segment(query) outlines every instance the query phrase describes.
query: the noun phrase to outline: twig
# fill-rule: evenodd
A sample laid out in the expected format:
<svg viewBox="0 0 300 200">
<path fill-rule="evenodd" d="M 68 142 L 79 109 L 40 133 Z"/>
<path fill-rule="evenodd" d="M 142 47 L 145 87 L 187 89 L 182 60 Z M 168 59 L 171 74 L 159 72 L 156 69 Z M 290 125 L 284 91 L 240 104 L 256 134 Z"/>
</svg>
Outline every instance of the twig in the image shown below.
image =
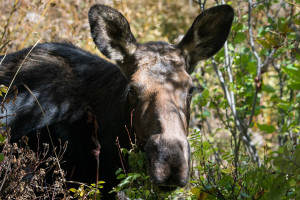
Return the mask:
<svg viewBox="0 0 300 200">
<path fill-rule="evenodd" d="M 248 27 L 249 33 L 250 45 L 253 53 L 257 60 L 257 66 L 259 67 L 257 71 L 257 77 L 259 77 L 261 73 L 261 60 L 255 48 L 253 37 L 251 22 L 252 16 L 251 17 L 252 7 L 252 0 L 248 0 Z"/>
<path fill-rule="evenodd" d="M 1 45 L 2 43 L 2 42 L 4 38 L 6 32 L 11 19 L 12 15 L 16 10 L 16 6 L 18 2 L 18 0 L 15 0 L 15 2 L 11 11 L 9 17 L 5 26 L 4 29 L 0 42 Z M 6 45 L 5 43 L 4 47 Z M 1 47 L 0 51 L 2 49 Z"/>
<path fill-rule="evenodd" d="M 118 151 L 119 155 L 123 170 L 126 176 L 126 171 L 124 166 L 123 161 L 122 153 L 119 141 L 119 140 L 118 136 L 116 140 L 117 143 L 116 144 L 118 148 Z"/>
<path fill-rule="evenodd" d="M 219 118 L 222 122 L 225 127 L 229 129 L 231 129 L 229 125 L 229 123 L 227 120 L 227 124 L 225 121 L 222 116 L 219 108 L 217 103 L 213 101 L 212 97 L 210 101 L 215 107 L 217 112 L 217 114 Z"/>
<path fill-rule="evenodd" d="M 10 84 L 4 97 L 2 101 L 2 103 L 6 101 L 5 100 L 13 83 L 16 77 L 23 65 L 27 59 L 29 55 L 32 51 L 37 45 L 40 41 L 42 39 L 39 39 L 32 47 L 27 54 L 23 60 L 21 64 L 18 68 L 11 82 L 10 83 Z"/>
<path fill-rule="evenodd" d="M 6 57 L 6 53 L 1 60 L 0 63 L 0 67 L 2 63 Z"/>
<path fill-rule="evenodd" d="M 297 4 L 289 1 L 287 0 L 283 0 L 286 2 L 290 4 L 300 8 L 300 5 Z"/>
<path fill-rule="evenodd" d="M 0 51 L 9 43 L 12 41 L 10 40 L 6 42 L 0 49 Z"/>
<path fill-rule="evenodd" d="M 257 96 L 261 86 L 261 79 L 262 69 L 266 67 L 273 56 L 274 52 L 275 54 L 275 49 L 272 49 L 271 53 L 270 54 L 266 59 L 262 65 L 261 63 L 261 59 L 258 54 L 255 48 L 253 37 L 251 21 L 252 17 L 251 13 L 252 11 L 252 0 L 248 0 L 248 25 L 250 44 L 251 48 L 254 55 L 257 60 L 257 74 L 255 79 L 256 81 L 256 88 L 253 101 L 252 106 L 251 114 L 247 125 L 247 130 L 250 125 L 252 121 L 255 111 L 256 104 L 257 100 Z"/>
<path fill-rule="evenodd" d="M 261 81 L 261 59 L 258 54 L 255 48 L 253 37 L 251 21 L 252 17 L 251 13 L 252 11 L 252 0 L 248 0 L 248 23 L 249 37 L 251 49 L 257 61 L 257 73 L 256 78 L 257 82 L 256 85 L 256 90 L 255 92 L 253 101 L 252 106 L 252 111 L 249 120 L 248 125 L 247 123 L 247 128 L 250 126 L 253 116 L 255 112 L 256 103 L 257 99 L 257 95 L 259 91 L 260 87 L 259 89 L 258 85 Z"/>
<path fill-rule="evenodd" d="M 63 182 L 66 188 L 66 183 L 65 183 L 63 175 L 61 166 L 60 165 L 60 164 L 55 148 L 53 140 L 48 125 L 46 125 L 46 127 L 50 140 L 53 150 L 56 160 L 58 166 L 60 171 L 60 173 L 62 177 Z M 43 117 L 45 117 L 45 114 L 43 109 L 40 103 L 37 98 L 33 93 L 28 86 L 23 83 L 22 85 L 25 87 L 34 98 L 38 105 L 42 113 Z M 22 63 L 23 65 L 23 62 Z"/>
</svg>

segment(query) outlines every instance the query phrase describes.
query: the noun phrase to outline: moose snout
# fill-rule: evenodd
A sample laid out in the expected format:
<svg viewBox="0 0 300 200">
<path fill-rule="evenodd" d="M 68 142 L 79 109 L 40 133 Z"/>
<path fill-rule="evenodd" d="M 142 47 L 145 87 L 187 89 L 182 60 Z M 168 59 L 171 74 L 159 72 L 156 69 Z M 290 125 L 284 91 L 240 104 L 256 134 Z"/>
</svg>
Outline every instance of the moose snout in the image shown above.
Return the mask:
<svg viewBox="0 0 300 200">
<path fill-rule="evenodd" d="M 166 186 L 170 187 L 174 189 L 177 187 L 183 187 L 187 184 L 189 180 L 190 162 L 190 147 L 188 142 L 186 138 L 182 138 L 176 139 L 172 138 L 167 140 L 162 138 L 160 134 L 151 136 L 146 145 L 146 153 L 148 173 L 149 173 L 153 183 L 159 186 Z"/>
</svg>

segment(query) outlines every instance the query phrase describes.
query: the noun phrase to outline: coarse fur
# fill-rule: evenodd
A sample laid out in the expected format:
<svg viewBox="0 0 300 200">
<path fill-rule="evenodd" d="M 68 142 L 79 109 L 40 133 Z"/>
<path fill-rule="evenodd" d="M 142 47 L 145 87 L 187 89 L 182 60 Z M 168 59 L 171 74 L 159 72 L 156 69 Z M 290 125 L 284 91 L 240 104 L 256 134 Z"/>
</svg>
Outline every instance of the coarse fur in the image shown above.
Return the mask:
<svg viewBox="0 0 300 200">
<path fill-rule="evenodd" d="M 190 147 L 187 140 L 191 98 L 194 87 L 190 76 L 199 60 L 207 59 L 221 49 L 228 36 L 233 18 L 233 11 L 230 6 L 224 5 L 211 8 L 203 12 L 198 16 L 185 36 L 179 44 L 175 45 L 164 42 L 150 42 L 143 44 L 138 43 L 131 32 L 129 24 L 122 14 L 112 8 L 98 4 L 91 7 L 89 14 L 89 20 L 93 39 L 96 45 L 103 54 L 109 58 L 116 61 L 117 65 L 111 63 L 97 56 L 76 47 L 69 43 L 47 43 L 36 45 L 29 54 L 30 48 L 11 54 L 7 55 L 0 66 L 0 83 L 7 85 L 11 82 L 12 78 L 23 61 L 23 65 L 13 84 L 18 88 L 19 94 L 15 104 L 10 103 L 6 106 L 9 125 L 12 129 L 12 140 L 16 141 L 24 135 L 35 136 L 37 131 L 41 132 L 42 142 L 50 140 L 45 126 L 49 126 L 50 132 L 58 145 L 58 137 L 64 142 L 68 141 L 68 147 L 62 165 L 67 172 L 67 177 L 72 180 L 90 183 L 96 181 L 96 167 L 95 150 L 99 150 L 99 142 L 101 146 L 100 159 L 100 180 L 106 181 L 103 192 L 105 196 L 117 183 L 114 173 L 121 165 L 116 138 L 120 143 L 121 147 L 129 147 L 129 138 L 125 126 L 131 128 L 131 114 L 133 113 L 133 129 L 140 144 L 146 153 L 148 173 L 155 184 L 172 189 L 185 186 L 189 182 L 190 164 Z M 44 115 L 36 102 L 35 97 L 40 102 Z M 13 97 L 13 90 L 8 96 Z M 37 142 L 31 139 L 33 145 Z"/>
</svg>

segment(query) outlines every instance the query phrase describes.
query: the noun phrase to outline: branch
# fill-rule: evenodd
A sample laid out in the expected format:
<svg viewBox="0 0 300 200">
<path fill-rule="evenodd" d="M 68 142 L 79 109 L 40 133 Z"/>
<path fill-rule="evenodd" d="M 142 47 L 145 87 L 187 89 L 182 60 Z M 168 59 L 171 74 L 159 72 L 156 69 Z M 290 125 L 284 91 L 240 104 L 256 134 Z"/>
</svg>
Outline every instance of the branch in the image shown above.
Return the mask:
<svg viewBox="0 0 300 200">
<path fill-rule="evenodd" d="M 252 48 L 253 53 L 257 60 L 257 64 L 258 68 L 257 72 L 257 76 L 258 78 L 261 74 L 261 60 L 255 48 L 253 37 L 251 22 L 251 18 L 252 18 L 251 14 L 252 8 L 252 0 L 248 0 L 248 26 L 250 42 L 251 50 Z"/>
<path fill-rule="evenodd" d="M 272 50 L 269 56 L 268 56 L 263 64 L 261 64 L 261 59 L 258 54 L 255 48 L 253 37 L 251 21 L 252 17 L 251 13 L 253 4 L 252 5 L 252 0 L 248 0 L 248 25 L 250 44 L 251 48 L 254 55 L 257 61 L 257 74 L 255 78 L 256 86 L 256 88 L 253 101 L 252 106 L 251 114 L 247 125 L 247 129 L 248 129 L 252 121 L 253 117 L 255 113 L 255 109 L 256 105 L 258 92 L 260 91 L 261 85 L 261 77 L 262 71 L 264 71 L 272 57 L 275 52 L 275 49 Z"/>
<path fill-rule="evenodd" d="M 257 84 L 256 83 L 256 88 L 253 101 L 252 106 L 251 114 L 249 120 L 248 125 L 247 123 L 247 127 L 248 129 L 252 121 L 253 117 L 255 113 L 255 109 L 257 100 L 257 96 L 260 89 L 259 85 Z M 272 51 L 265 61 L 260 67 L 261 71 L 264 71 L 272 57 L 273 57 L 274 52 L 275 54 L 275 49 L 272 50 Z"/>
<path fill-rule="evenodd" d="M 300 8 L 300 5 L 297 4 L 287 0 L 283 0 L 286 2 L 299 8 Z"/>
<path fill-rule="evenodd" d="M 257 150 L 255 146 L 251 140 L 251 138 L 248 134 L 247 132 L 247 128 L 239 117 L 236 111 L 236 108 L 234 98 L 234 93 L 229 91 L 225 83 L 223 75 L 219 69 L 218 68 L 216 63 L 214 59 L 212 59 L 213 68 L 217 74 L 218 77 L 225 95 L 225 97 L 227 100 L 235 120 L 236 125 L 239 131 L 242 136 L 243 141 L 247 150 L 250 154 L 254 161 L 258 163 L 259 167 L 261 165 Z"/>
</svg>

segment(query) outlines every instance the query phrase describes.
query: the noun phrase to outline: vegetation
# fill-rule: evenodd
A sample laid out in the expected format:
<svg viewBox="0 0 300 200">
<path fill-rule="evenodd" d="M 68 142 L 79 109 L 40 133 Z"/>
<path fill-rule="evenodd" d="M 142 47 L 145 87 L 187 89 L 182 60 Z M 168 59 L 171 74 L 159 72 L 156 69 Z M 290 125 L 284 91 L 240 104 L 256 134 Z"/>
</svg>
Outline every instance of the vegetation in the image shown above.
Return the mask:
<svg viewBox="0 0 300 200">
<path fill-rule="evenodd" d="M 299 47 L 300 37 L 300 0 L 267 0 L 261 1 L 241 0 L 239 1 L 224 1 L 235 9 L 235 18 L 230 36 L 223 49 L 211 59 L 200 64 L 192 76 L 198 89 L 193 98 L 190 134 L 189 138 L 192 149 L 192 170 L 190 182 L 187 186 L 172 193 L 165 193 L 152 185 L 145 170 L 145 156 L 135 145 L 131 150 L 122 149 L 123 154 L 128 155 L 132 171 L 128 173 L 121 169 L 115 173 L 121 183 L 111 192 L 117 192 L 120 199 L 127 197 L 131 199 L 288 199 L 300 199 L 300 146 L 299 142 L 300 120 L 300 51 Z M 99 54 L 91 38 L 87 18 L 88 8 L 95 2 L 85 1 L 10 1 L 0 0 L 1 13 L 0 28 L 0 47 L 10 41 L 5 47 L 1 49 L 1 54 L 6 54 L 39 42 L 69 40 L 75 44 L 94 53 Z M 201 9 L 225 2 L 218 0 L 203 1 L 199 0 L 174 1 L 170 0 L 141 1 L 125 0 L 121 1 L 106 0 L 107 4 L 121 11 L 129 21 L 138 41 L 163 40 L 175 43 L 180 40 L 180 35 L 184 34 Z M 0 143 L 4 147 L 0 156 L 0 198 L 43 198 L 35 195 L 43 189 L 42 176 L 48 168 L 36 168 L 40 162 L 44 162 L 42 153 L 35 155 L 24 143 L 24 147 L 18 147 L 8 143 L 9 131 L 5 125 L 5 112 L 2 112 Z M 63 172 L 58 171 L 57 185 L 47 186 L 48 197 L 65 194 L 65 198 L 80 197 L 88 199 L 99 198 L 103 183 L 71 189 L 71 193 L 64 189 Z M 26 180 L 30 173 L 31 186 L 26 193 L 24 191 Z M 21 163 L 36 167 L 27 174 Z M 0 84 L 0 95 L 5 95 L 8 88 Z M 15 185 L 18 192 L 6 189 L 8 184 Z M 18 158 L 11 157 L 11 151 L 19 154 Z M 28 196 L 4 196 L 19 194 Z M 57 164 L 52 160 L 49 166 Z M 13 178 L 5 177 L 19 177 L 17 181 Z M 17 168 L 7 168 L 13 165 Z"/>
</svg>

